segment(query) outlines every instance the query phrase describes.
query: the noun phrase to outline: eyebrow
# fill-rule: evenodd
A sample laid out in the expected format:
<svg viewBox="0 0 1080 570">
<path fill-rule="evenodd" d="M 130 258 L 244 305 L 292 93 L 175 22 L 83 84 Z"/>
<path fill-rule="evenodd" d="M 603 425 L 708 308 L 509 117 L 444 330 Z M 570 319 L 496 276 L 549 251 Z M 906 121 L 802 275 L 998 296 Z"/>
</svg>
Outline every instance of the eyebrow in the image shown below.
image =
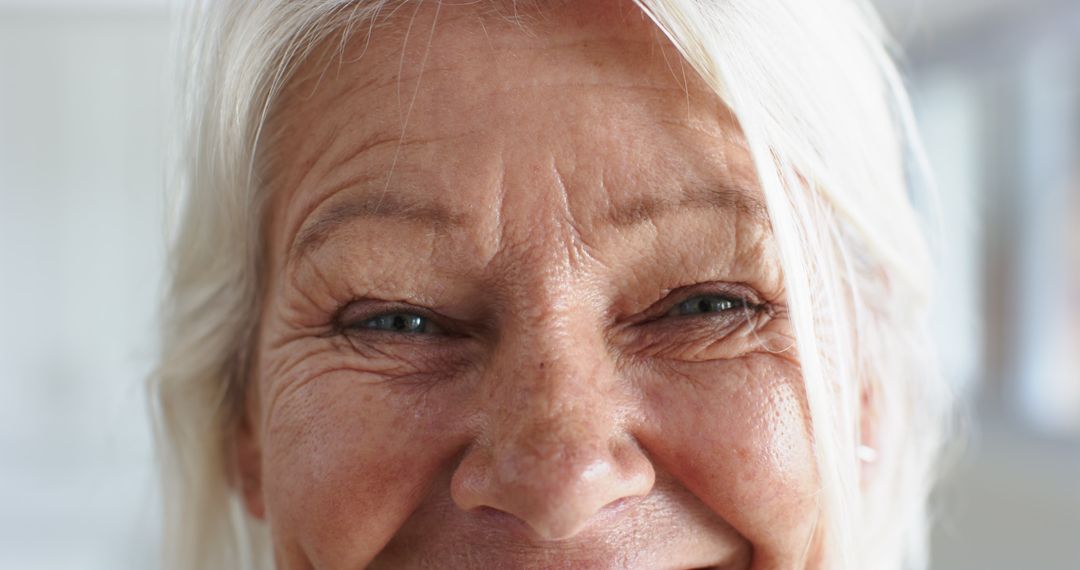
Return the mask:
<svg viewBox="0 0 1080 570">
<path fill-rule="evenodd" d="M 416 200 L 388 191 L 381 191 L 357 195 L 331 205 L 318 214 L 314 221 L 303 225 L 293 243 L 291 257 L 295 259 L 305 256 L 328 240 L 333 234 L 344 226 L 360 219 L 395 220 L 427 227 L 441 233 L 446 233 L 469 225 L 470 215 L 453 212 L 438 203 Z M 770 222 L 764 203 L 749 190 L 728 185 L 692 188 L 676 198 L 653 196 L 636 199 L 601 214 L 597 219 L 598 225 L 624 228 L 655 220 L 678 211 L 705 209 L 731 211 L 750 217 L 757 223 L 768 226 Z"/>
<path fill-rule="evenodd" d="M 765 205 L 756 195 L 747 189 L 722 184 L 700 187 L 693 187 L 677 197 L 653 196 L 638 199 L 606 212 L 600 219 L 602 224 L 617 227 L 627 227 L 657 219 L 678 211 L 706 209 L 732 211 L 751 218 L 756 222 L 767 226 L 770 222 Z"/>
<path fill-rule="evenodd" d="M 297 258 L 305 255 L 322 244 L 336 231 L 347 224 L 360 219 L 387 219 L 427 226 L 437 231 L 445 232 L 465 225 L 465 216 L 451 212 L 443 206 L 433 203 L 415 201 L 388 191 L 382 191 L 375 193 L 368 193 L 333 204 L 318 215 L 315 221 L 304 225 L 293 242 L 292 257 Z"/>
</svg>

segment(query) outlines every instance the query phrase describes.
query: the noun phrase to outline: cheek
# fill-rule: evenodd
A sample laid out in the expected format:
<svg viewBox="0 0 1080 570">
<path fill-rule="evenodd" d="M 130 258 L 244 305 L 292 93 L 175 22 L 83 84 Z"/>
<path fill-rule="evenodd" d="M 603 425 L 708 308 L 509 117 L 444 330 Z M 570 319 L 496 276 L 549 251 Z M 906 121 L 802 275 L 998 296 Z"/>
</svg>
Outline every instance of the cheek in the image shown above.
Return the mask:
<svg viewBox="0 0 1080 570">
<path fill-rule="evenodd" d="M 306 567 L 310 561 L 317 568 L 362 567 L 390 538 L 423 499 L 422 494 L 458 447 L 443 419 L 447 416 L 436 395 L 418 387 L 394 388 L 387 382 L 365 382 L 354 371 L 341 371 L 309 380 L 295 389 L 283 392 L 267 410 L 263 444 L 263 492 L 281 567 Z"/>
<path fill-rule="evenodd" d="M 804 549 L 817 517 L 816 500 L 818 482 L 810 429 L 798 366 L 780 356 L 757 352 L 735 360 L 693 364 L 672 364 L 670 369 L 649 382 L 647 391 L 648 427 L 642 432 L 643 441 L 659 462 L 714 512 L 718 513 L 754 545 L 757 558 L 766 558 L 769 552 L 787 552 Z"/>
</svg>

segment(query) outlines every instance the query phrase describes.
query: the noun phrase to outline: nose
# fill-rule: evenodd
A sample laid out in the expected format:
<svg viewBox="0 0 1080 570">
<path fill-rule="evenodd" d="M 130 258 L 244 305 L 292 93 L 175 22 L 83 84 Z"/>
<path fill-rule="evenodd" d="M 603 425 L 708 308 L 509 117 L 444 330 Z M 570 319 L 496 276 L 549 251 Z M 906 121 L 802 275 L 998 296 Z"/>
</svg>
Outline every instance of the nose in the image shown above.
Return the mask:
<svg viewBox="0 0 1080 570">
<path fill-rule="evenodd" d="M 546 350 L 548 359 L 509 358 L 503 372 L 492 376 L 493 388 L 485 404 L 481 432 L 458 464 L 451 481 L 451 496 L 459 508 L 470 510 L 485 507 L 510 515 L 524 523 L 540 540 L 553 541 L 574 537 L 622 499 L 647 495 L 655 483 L 654 467 L 620 420 L 627 410 L 622 409 L 611 364 L 589 351 L 569 346 L 557 354 Z"/>
</svg>

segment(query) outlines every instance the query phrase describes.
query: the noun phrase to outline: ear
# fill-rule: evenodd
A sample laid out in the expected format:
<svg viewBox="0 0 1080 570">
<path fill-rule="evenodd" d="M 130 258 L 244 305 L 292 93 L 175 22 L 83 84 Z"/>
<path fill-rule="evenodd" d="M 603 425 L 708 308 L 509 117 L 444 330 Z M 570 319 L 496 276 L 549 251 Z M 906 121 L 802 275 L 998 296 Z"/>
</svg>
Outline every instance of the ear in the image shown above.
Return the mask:
<svg viewBox="0 0 1080 570">
<path fill-rule="evenodd" d="M 232 483 L 234 487 L 241 495 L 246 509 L 250 516 L 260 519 L 265 519 L 265 505 L 263 497 L 262 480 L 261 446 L 258 434 L 253 427 L 250 414 L 245 410 L 235 428 L 232 435 L 231 456 L 233 478 Z"/>
</svg>

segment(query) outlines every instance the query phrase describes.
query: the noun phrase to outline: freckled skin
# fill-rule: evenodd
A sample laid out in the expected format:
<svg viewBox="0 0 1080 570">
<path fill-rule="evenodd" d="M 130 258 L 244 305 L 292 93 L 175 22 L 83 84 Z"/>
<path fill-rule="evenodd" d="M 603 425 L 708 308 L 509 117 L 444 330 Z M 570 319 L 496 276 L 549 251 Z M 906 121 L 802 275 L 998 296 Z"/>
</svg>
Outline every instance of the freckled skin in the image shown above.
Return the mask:
<svg viewBox="0 0 1080 570">
<path fill-rule="evenodd" d="M 315 54 L 289 84 L 272 118 L 267 177 L 274 193 L 268 209 L 266 285 L 245 427 L 238 435 L 238 457 L 248 508 L 271 526 L 278 568 L 751 568 L 755 570 L 829 567 L 815 535 L 817 481 L 804 394 L 786 311 L 777 253 L 767 221 L 740 207 L 681 207 L 653 217 L 633 213 L 614 226 L 603 215 L 617 206 L 679 195 L 688 188 L 721 185 L 759 193 L 736 122 L 631 4 L 568 5 L 533 12 L 523 28 L 471 5 L 409 8 L 367 34 L 356 33 L 340 55 Z M 431 224 L 415 215 L 347 219 L 297 256 L 296 239 L 322 212 L 375 191 L 450 211 L 461 224 Z M 436 332 L 408 334 L 340 327 L 342 314 L 357 322 L 389 310 L 430 316 Z M 754 308 L 720 314 L 671 316 L 670 309 L 696 293 L 746 299 Z"/>
</svg>

